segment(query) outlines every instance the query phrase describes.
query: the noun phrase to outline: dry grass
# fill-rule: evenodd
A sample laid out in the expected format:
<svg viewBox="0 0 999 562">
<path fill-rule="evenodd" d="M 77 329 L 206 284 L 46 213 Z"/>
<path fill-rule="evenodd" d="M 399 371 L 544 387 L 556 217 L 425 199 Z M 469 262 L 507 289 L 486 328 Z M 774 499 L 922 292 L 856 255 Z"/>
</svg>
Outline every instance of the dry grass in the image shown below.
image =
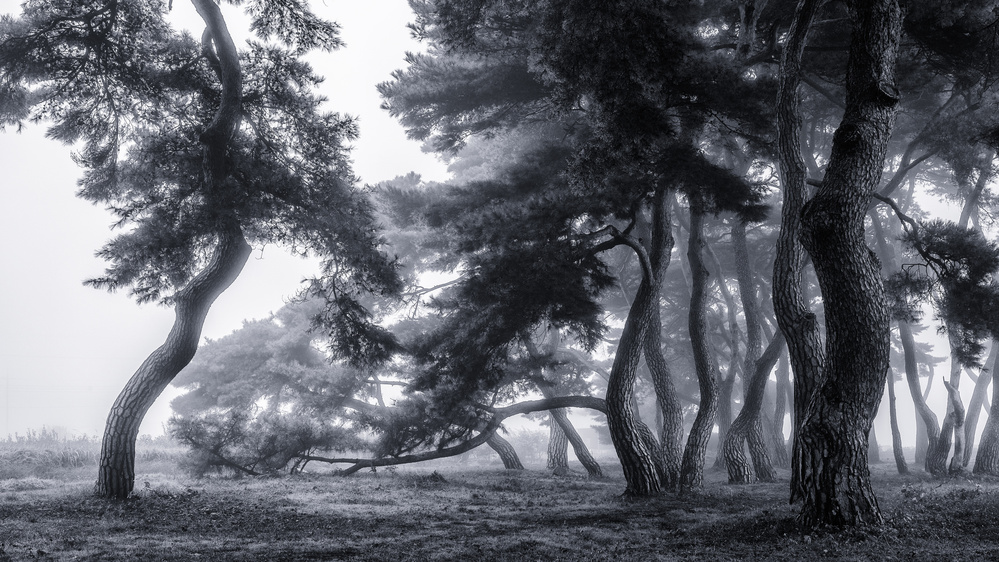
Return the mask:
<svg viewBox="0 0 999 562">
<path fill-rule="evenodd" d="M 115 560 L 663 560 L 956 560 L 997 559 L 999 548 L 999 484 L 993 481 L 933 480 L 919 477 L 877 476 L 877 487 L 888 522 L 883 528 L 801 535 L 794 525 L 794 508 L 787 505 L 787 483 L 731 486 L 718 481 L 723 476 L 714 472 L 704 490 L 683 498 L 671 495 L 634 502 L 622 498 L 623 481 L 618 477 L 601 480 L 553 477 L 542 471 L 454 470 L 439 467 L 361 473 L 349 478 L 320 475 L 232 480 L 186 480 L 149 472 L 140 475 L 137 498 L 124 502 L 107 502 L 90 497 L 92 479 L 68 481 L 34 477 L 0 481 L 0 560 L 45 559 Z"/>
</svg>

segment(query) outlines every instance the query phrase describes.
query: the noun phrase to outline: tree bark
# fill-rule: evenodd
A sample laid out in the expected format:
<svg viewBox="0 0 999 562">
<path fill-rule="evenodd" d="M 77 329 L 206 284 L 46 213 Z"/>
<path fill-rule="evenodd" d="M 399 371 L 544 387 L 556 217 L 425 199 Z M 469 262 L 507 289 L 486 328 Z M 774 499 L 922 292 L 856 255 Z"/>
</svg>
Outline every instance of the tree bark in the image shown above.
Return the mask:
<svg viewBox="0 0 999 562">
<path fill-rule="evenodd" d="M 971 459 L 976 435 L 978 422 L 981 411 L 985 405 L 987 390 L 994 378 L 994 371 L 999 361 L 999 345 L 993 339 L 988 359 L 979 374 L 968 407 L 964 427 L 964 434 L 965 446 L 963 460 L 963 465 L 967 467 Z"/>
<path fill-rule="evenodd" d="M 899 474 L 908 474 L 908 468 L 904 452 L 897 416 L 895 385 L 895 377 L 893 372 L 887 381 L 889 398 L 890 421 L 892 436 L 892 442 L 893 454 L 897 470 Z"/>
<path fill-rule="evenodd" d="M 512 444 L 494 432 L 486 439 L 486 444 L 497 453 L 504 465 L 504 468 L 508 470 L 525 470 L 515 449 Z"/>
<path fill-rule="evenodd" d="M 759 449 L 763 444 L 761 435 L 758 443 L 749 445 L 754 461 L 755 473 L 750 467 L 744 454 L 744 443 L 756 427 L 760 429 L 760 411 L 767 381 L 770 373 L 783 350 L 786 341 L 782 333 L 778 332 L 768 345 L 766 350 L 753 366 L 753 374 L 748 384 L 748 390 L 743 407 L 733 423 L 725 442 L 724 453 L 726 457 L 726 464 L 730 483 L 750 483 L 757 479 L 766 482 L 774 481 L 777 477 L 765 448 Z"/>
<path fill-rule="evenodd" d="M 551 412 L 553 422 L 558 426 L 566 438 L 568 443 L 572 445 L 575 455 L 579 461 L 587 471 L 589 477 L 594 478 L 599 478 L 603 477 L 602 469 L 592 455 L 568 418 L 567 413 L 565 409 L 554 409 Z"/>
<path fill-rule="evenodd" d="M 988 417 L 984 427 L 976 455 L 973 473 L 977 475 L 988 475 L 999 476 L 999 415 L 993 414 Z M 992 411 L 996 412 L 996 407 L 999 403 L 999 384 L 992 384 Z"/>
<path fill-rule="evenodd" d="M 683 431 L 683 417 L 682 408 L 669 367 L 661 348 L 661 317 L 658 313 L 653 315 L 644 346 L 644 356 L 649 369 L 656 393 L 658 409 L 662 417 L 662 424 L 659 436 L 659 446 L 663 476 L 663 489 L 673 491 L 678 486 L 681 462 Z M 668 246 L 671 251 L 673 244 L 671 231 L 667 228 L 665 234 L 669 241 Z"/>
<path fill-rule="evenodd" d="M 949 473 L 952 475 L 961 473 L 964 469 L 964 457 L 963 450 L 965 445 L 963 429 L 965 414 L 965 410 L 957 387 L 945 381 L 945 386 L 948 392 L 951 412 L 949 414 L 949 420 L 954 436 L 954 451 L 953 456 L 949 465 Z"/>
<path fill-rule="evenodd" d="M 690 197 L 690 230 L 687 252 L 688 262 L 691 272 L 691 298 L 688 316 L 689 330 L 700 393 L 698 411 L 690 431 L 681 463 L 680 490 L 687 491 L 702 485 L 705 453 L 713 428 L 718 399 L 717 377 L 710 359 L 710 350 L 707 335 L 706 309 L 707 271 L 704 265 L 702 255 L 704 243 L 703 237 L 704 203 L 695 195 Z"/>
<path fill-rule="evenodd" d="M 225 235 L 219 242 L 211 262 L 175 296 L 175 322 L 165 342 L 146 359 L 124 387 L 111 408 L 104 433 L 95 495 L 125 500 L 132 492 L 134 480 L 135 441 L 143 418 L 156 399 L 173 379 L 192 360 L 200 341 L 202 328 L 211 304 L 235 280 L 249 256 L 251 249 L 237 229 Z"/>
<path fill-rule="evenodd" d="M 926 469 L 932 474 L 937 476 L 947 474 L 948 470 L 948 465 L 947 461 L 951 451 L 952 440 L 955 436 L 955 425 L 958 421 L 955 417 L 954 403 L 952 393 L 958 387 L 962 366 L 957 360 L 954 350 L 958 344 L 953 338 L 953 333 L 951 331 L 949 339 L 951 355 L 950 381 L 943 381 L 949 397 L 943 423 L 941 427 L 937 438 L 934 444 L 928 448 L 926 462 Z M 961 411 L 961 422 L 963 425 L 963 415 L 964 409 L 962 404 Z M 963 432 L 960 436 L 963 445 Z"/>
<path fill-rule="evenodd" d="M 547 469 L 558 472 L 567 472 L 568 468 L 568 440 L 566 435 L 560 426 L 554 419 L 554 411 L 551 411 L 549 419 L 549 441 L 547 451 Z"/>
<path fill-rule="evenodd" d="M 149 356 L 130 379 L 113 404 L 107 420 L 103 441 L 95 494 L 103 497 L 125 499 L 131 494 L 134 484 L 135 441 L 142 419 L 160 393 L 190 361 L 196 352 L 205 319 L 212 303 L 237 277 L 249 256 L 250 249 L 235 217 L 221 216 L 217 244 L 210 262 L 174 296 L 175 322 L 164 344 Z M 194 0 L 195 7 L 205 23 L 205 52 L 216 64 L 215 69 L 221 85 L 220 101 L 212 121 L 202 133 L 200 140 L 204 146 L 204 180 L 207 188 L 206 197 L 219 202 L 223 209 L 227 195 L 224 188 L 229 166 L 228 155 L 229 145 L 239 123 L 241 107 L 242 77 L 237 51 L 218 6 L 210 0 Z"/>
<path fill-rule="evenodd" d="M 623 238 L 622 242 L 627 244 L 638 253 L 643 271 L 643 279 L 633 301 L 620 339 L 608 382 L 606 401 L 608 423 L 613 443 L 627 482 L 625 495 L 640 496 L 656 495 L 662 491 L 662 477 L 656 448 L 650 446 L 648 437 L 652 435 L 651 430 L 637 421 L 631 407 L 638 365 L 645 340 L 655 315 L 659 314 L 659 295 L 662 279 L 662 272 L 669 263 L 665 237 L 660 235 L 670 223 L 669 207 L 665 204 L 666 190 L 660 187 L 653 196 L 652 211 L 654 234 L 651 245 L 652 251 L 648 252 L 636 241 Z"/>
<path fill-rule="evenodd" d="M 799 142 L 801 127 L 798 93 L 800 82 L 802 57 L 811 21 L 824 0 L 800 0 L 796 10 L 781 59 L 777 105 L 779 167 L 783 196 L 781 226 L 776 247 L 772 290 L 774 307 L 779 327 L 787 339 L 790 361 L 794 374 L 791 497 L 792 502 L 800 499 L 804 493 L 796 468 L 802 461 L 801 445 L 798 435 L 805 408 L 821 373 L 824 355 L 820 340 L 816 316 L 807 306 L 802 287 L 802 272 L 804 265 L 804 252 L 800 242 L 800 213 L 804 204 L 807 173 Z"/>
<path fill-rule="evenodd" d="M 893 72 L 900 42 L 902 15 L 897 0 L 853 1 L 848 2 L 853 27 L 847 73 L 847 100 L 843 120 L 835 133 L 826 176 L 814 197 L 801 209 L 802 243 L 811 256 L 822 292 L 826 324 L 826 354 L 822 378 L 815 387 L 799 431 L 803 458 L 795 469 L 803 497 L 800 519 L 806 529 L 826 524 L 839 525 L 880 524 L 884 521 L 871 485 L 867 458 L 868 434 L 885 385 L 890 349 L 888 308 L 877 258 L 866 245 L 864 220 L 870 199 L 880 179 L 899 100 Z"/>
<path fill-rule="evenodd" d="M 784 420 L 788 394 L 790 393 L 790 368 L 788 355 L 785 351 L 781 356 L 778 363 L 777 378 L 775 393 L 775 410 L 773 424 L 774 448 L 775 454 L 774 461 L 779 468 L 790 468 L 790 459 L 787 448 L 787 443 L 784 433 Z"/>
</svg>

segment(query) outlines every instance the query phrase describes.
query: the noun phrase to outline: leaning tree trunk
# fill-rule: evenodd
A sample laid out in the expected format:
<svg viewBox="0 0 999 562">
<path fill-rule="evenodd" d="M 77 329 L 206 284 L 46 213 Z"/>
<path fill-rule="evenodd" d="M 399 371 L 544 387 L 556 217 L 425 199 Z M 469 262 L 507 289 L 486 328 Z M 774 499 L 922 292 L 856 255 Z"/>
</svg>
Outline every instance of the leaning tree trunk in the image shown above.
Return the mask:
<svg viewBox="0 0 999 562">
<path fill-rule="evenodd" d="M 549 425 L 550 429 L 549 436 L 549 441 L 547 451 L 547 469 L 555 471 L 556 474 L 564 474 L 568 472 L 568 440 L 566 434 L 558 423 L 554 419 L 555 411 L 550 412 Z"/>
<path fill-rule="evenodd" d="M 804 253 L 800 243 L 800 214 L 805 200 L 806 168 L 801 152 L 800 140 L 801 122 L 798 93 L 801 72 L 801 60 L 812 19 L 824 0 L 801 0 L 797 7 L 783 52 L 780 68 L 777 108 L 779 166 L 783 197 L 780 229 L 777 242 L 773 278 L 773 301 L 779 327 L 787 339 L 790 361 L 794 374 L 794 395 L 792 415 L 791 500 L 796 502 L 804 493 L 797 476 L 802 457 L 799 436 L 799 428 L 812 391 L 821 374 L 824 359 L 816 316 L 809 308 L 804 297 L 801 277 L 804 264 Z"/>
<path fill-rule="evenodd" d="M 868 434 L 883 391 L 889 364 L 890 338 L 889 313 L 877 258 L 866 245 L 864 220 L 870 198 L 880 179 L 898 102 L 894 71 L 900 40 L 902 16 L 897 0 L 847 1 L 853 26 L 847 72 L 847 98 L 843 120 L 836 131 L 824 181 L 811 201 L 801 210 L 802 243 L 811 256 L 822 292 L 826 323 L 826 355 L 822 377 L 814 391 L 799 430 L 803 458 L 795 469 L 803 497 L 800 519 L 806 529 L 826 524 L 838 525 L 881 524 L 883 520 L 871 483 L 867 459 Z"/>
<path fill-rule="evenodd" d="M 654 314 L 646 338 L 644 348 L 644 356 L 652 378 L 656 393 L 658 408 L 663 420 L 659 438 L 663 476 L 663 487 L 667 490 L 675 490 L 678 484 L 681 464 L 683 429 L 683 417 L 682 408 L 669 367 L 661 348 L 661 318 L 659 314 Z M 673 248 L 671 230 L 665 229 L 665 235 L 669 237 L 669 249 Z"/>
<path fill-rule="evenodd" d="M 624 326 L 609 378 L 606 398 L 607 418 L 612 440 L 623 470 L 627 484 L 625 494 L 633 496 L 648 496 L 662 492 L 662 480 L 655 447 L 650 447 L 648 436 L 652 435 L 651 431 L 637 420 L 631 406 L 642 348 L 654 314 L 659 314 L 659 292 L 661 284 L 661 274 L 655 273 L 664 261 L 664 241 L 657 237 L 652 240 L 652 252 L 646 252 L 639 242 L 626 236 L 620 236 L 620 242 L 628 245 L 638 254 L 643 273 L 643 278 L 634 299 Z M 653 196 L 653 221 L 665 225 L 669 225 L 669 212 L 665 202 L 665 189 L 660 188 Z"/>
<path fill-rule="evenodd" d="M 894 371 L 889 376 L 889 380 L 887 381 L 889 398 L 889 409 L 892 438 L 892 446 L 893 454 L 897 469 L 899 474 L 908 474 L 908 470 L 898 423 L 896 404 L 895 381 Z"/>
<path fill-rule="evenodd" d="M 688 262 L 691 272 L 691 298 L 688 316 L 688 326 L 693 352 L 694 364 L 698 379 L 700 393 L 698 411 L 690 431 L 681 463 L 680 490 L 685 491 L 701 486 L 703 481 L 703 469 L 707 445 L 712 433 L 718 398 L 717 377 L 709 356 L 711 352 L 707 336 L 706 305 L 707 274 L 702 255 L 704 242 L 703 238 L 704 202 L 694 194 L 690 199 L 690 231 L 687 252 Z"/>
<path fill-rule="evenodd" d="M 592 455 L 568 418 L 567 414 L 565 409 L 556 409 L 551 411 L 552 419 L 561 430 L 568 442 L 573 448 L 575 456 L 587 471 L 590 478 L 599 478 L 603 477 L 602 469 Z"/>
<path fill-rule="evenodd" d="M 948 470 L 947 461 L 951 451 L 951 446 L 957 420 L 954 415 L 955 411 L 952 396 L 952 389 L 956 391 L 960 380 L 960 375 L 963 367 L 956 359 L 955 348 L 959 345 L 951 331 L 949 339 L 951 355 L 950 381 L 943 381 L 949 397 L 943 423 L 940 429 L 938 437 L 933 445 L 928 448 L 926 462 L 926 469 L 932 474 L 937 476 L 947 474 Z M 961 410 L 961 422 L 963 425 L 963 414 L 964 410 L 962 405 Z M 963 432 L 960 439 L 963 445 Z"/>
<path fill-rule="evenodd" d="M 760 358 L 755 363 L 742 409 L 732 424 L 725 443 L 724 452 L 726 456 L 726 464 L 730 483 L 750 483 L 754 481 L 754 475 L 744 454 L 744 443 L 750 436 L 754 428 L 760 426 L 760 411 L 769 375 L 784 348 L 785 340 L 783 333 L 778 331 Z M 761 437 L 759 444 L 750 442 L 750 446 L 756 470 L 755 477 L 764 482 L 775 481 L 776 475 L 765 448 L 759 449 L 763 445 Z"/>
<path fill-rule="evenodd" d="M 97 483 L 94 492 L 101 497 L 124 499 L 130 495 L 134 484 L 135 441 L 143 418 L 156 399 L 174 378 L 192 360 L 200 341 L 202 328 L 211 304 L 235 280 L 249 256 L 251 250 L 239 230 L 235 230 L 221 236 L 212 261 L 174 298 L 176 319 L 165 343 L 147 358 L 127 383 L 110 410 L 103 438 Z"/>
<path fill-rule="evenodd" d="M 147 358 L 128 382 L 113 404 L 106 423 L 95 493 L 99 496 L 122 499 L 128 497 L 134 485 L 135 442 L 142 419 L 160 393 L 190 361 L 196 352 L 205 319 L 212 303 L 235 280 L 249 256 L 250 249 L 235 218 L 228 218 L 219 226 L 217 245 L 209 264 L 174 296 L 175 322 L 165 343 Z M 241 109 L 242 76 L 237 51 L 217 4 L 209 0 L 194 0 L 195 7 L 206 24 L 205 49 L 217 61 L 216 72 L 221 85 L 221 94 L 215 116 L 200 137 L 204 154 L 204 179 L 207 189 L 205 196 L 222 208 L 226 205 L 224 184 L 229 172 L 228 149 L 239 122 Z"/>
<path fill-rule="evenodd" d="M 503 438 L 498 433 L 494 433 L 486 439 L 486 444 L 497 453 L 504 465 L 504 468 L 508 470 L 525 470 L 513 445 Z"/>
<path fill-rule="evenodd" d="M 964 469 L 964 451 L 965 443 L 963 429 L 965 414 L 965 410 L 957 387 L 945 382 L 945 386 L 948 392 L 950 402 L 951 412 L 948 421 L 953 420 L 951 423 L 954 436 L 954 451 L 953 456 L 949 465 L 949 473 L 953 475 L 962 473 Z"/>
</svg>

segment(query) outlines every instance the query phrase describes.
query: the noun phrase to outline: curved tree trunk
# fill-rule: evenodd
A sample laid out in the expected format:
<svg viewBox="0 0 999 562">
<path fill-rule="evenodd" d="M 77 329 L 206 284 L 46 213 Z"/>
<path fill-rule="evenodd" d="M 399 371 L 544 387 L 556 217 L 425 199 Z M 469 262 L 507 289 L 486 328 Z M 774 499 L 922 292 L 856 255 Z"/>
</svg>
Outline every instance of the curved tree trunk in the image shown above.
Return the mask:
<svg viewBox="0 0 999 562">
<path fill-rule="evenodd" d="M 566 435 L 559 424 L 554 419 L 554 411 L 551 411 L 549 419 L 549 441 L 547 451 L 547 468 L 554 471 L 558 474 L 568 472 L 568 440 Z"/>
<path fill-rule="evenodd" d="M 948 470 L 948 460 L 951 451 L 952 439 L 956 438 L 955 431 L 956 423 L 953 394 L 959 384 L 962 366 L 956 359 L 955 347 L 960 344 L 954 340 L 952 331 L 949 338 L 951 354 L 950 381 L 943 381 L 949 397 L 943 423 L 940 429 L 938 437 L 933 445 L 928 448 L 926 462 L 926 469 L 932 474 L 937 476 L 947 474 Z M 964 409 L 962 404 L 961 411 L 961 422 L 963 426 L 963 415 Z M 960 436 L 963 445 L 963 432 Z M 961 455 L 963 459 L 963 450 Z"/>
<path fill-rule="evenodd" d="M 785 351 L 779 359 L 777 373 L 777 382 L 775 392 L 775 409 L 772 434 L 774 440 L 773 447 L 775 455 L 774 460 L 777 467 L 790 468 L 790 458 L 788 452 L 786 439 L 784 435 L 784 420 L 787 401 L 787 397 L 790 391 L 790 367 L 787 353 Z"/>
<path fill-rule="evenodd" d="M 523 470 L 524 468 L 512 444 L 494 432 L 486 439 L 486 444 L 497 453 L 504 465 L 504 468 L 508 470 Z"/>
<path fill-rule="evenodd" d="M 867 458 L 868 434 L 884 388 L 889 362 L 890 340 L 889 314 L 878 260 L 866 244 L 864 220 L 870 198 L 880 179 L 899 100 L 893 72 L 900 42 L 902 15 L 897 0 L 847 1 L 853 25 L 847 75 L 847 103 L 842 122 L 835 133 L 829 162 L 822 186 L 801 211 L 802 243 L 811 256 L 822 291 L 826 324 L 826 354 L 823 375 L 812 396 L 799 430 L 803 461 L 794 469 L 804 497 L 800 518 L 806 529 L 825 524 L 882 524 L 883 518 L 871 485 Z"/>
<path fill-rule="evenodd" d="M 103 497 L 123 499 L 130 495 L 134 484 L 135 441 L 143 418 L 156 399 L 174 378 L 192 360 L 200 341 L 202 328 L 211 304 L 235 280 L 249 256 L 251 250 L 238 229 L 223 236 L 219 243 L 212 260 L 175 298 L 175 322 L 164 344 L 152 353 L 143 363 L 127 383 L 110 410 L 103 438 L 97 483 L 95 487 L 95 494 Z"/>
<path fill-rule="evenodd" d="M 695 369 L 697 373 L 700 394 L 698 411 L 690 431 L 681 463 L 680 490 L 685 491 L 701 486 L 703 481 L 703 469 L 707 444 L 712 433 L 718 398 L 717 377 L 709 356 L 711 352 L 707 337 L 706 306 L 707 273 L 702 256 L 704 242 L 703 237 L 704 203 L 696 196 L 691 196 L 690 201 L 690 233 L 687 251 L 688 262 L 691 272 L 691 299 L 688 317 Z"/>
<path fill-rule="evenodd" d="M 889 376 L 888 384 L 890 422 L 892 435 L 892 444 L 893 454 L 897 469 L 899 474 L 908 474 L 908 469 L 905 457 L 897 416 L 895 385 L 895 377 L 893 371 Z"/>
<path fill-rule="evenodd" d="M 730 483 L 751 483 L 757 478 L 762 481 L 773 481 L 776 477 L 765 448 L 759 450 L 762 444 L 762 434 L 753 456 L 756 472 L 755 476 L 744 454 L 744 444 L 753 432 L 754 427 L 758 427 L 760 422 L 760 411 L 767 381 L 770 373 L 783 350 L 786 341 L 782 332 L 778 332 L 771 341 L 762 356 L 755 363 L 752 377 L 749 382 L 747 395 L 742 409 L 733 423 L 726 440 L 724 450 Z M 751 452 L 754 447 L 751 443 Z"/>
<path fill-rule="evenodd" d="M 130 379 L 113 404 L 106 423 L 95 493 L 99 496 L 124 499 L 131 493 L 134 483 L 135 440 L 143 417 L 164 388 L 189 363 L 197 349 L 203 325 L 211 304 L 235 280 L 249 256 L 250 250 L 235 217 L 219 219 L 228 223 L 219 225 L 217 246 L 209 264 L 174 296 L 176 319 L 165 343 L 149 356 Z M 206 31 L 203 37 L 205 53 L 217 62 L 216 73 L 221 85 L 219 104 L 213 119 L 200 138 L 204 148 L 204 180 L 207 186 L 206 197 L 219 199 L 223 206 L 226 195 L 223 187 L 227 177 L 229 164 L 227 154 L 231 140 L 238 126 L 241 108 L 242 76 L 237 51 L 217 4 L 209 0 L 194 0 L 195 7 L 206 24 Z"/>
<path fill-rule="evenodd" d="M 636 420 L 631 404 L 634 397 L 634 387 L 642 349 L 654 315 L 659 315 L 659 292 L 662 274 L 658 271 L 665 265 L 664 238 L 654 235 L 651 246 L 653 251 L 647 253 L 637 241 L 622 237 L 621 242 L 627 244 L 638 253 L 643 268 L 643 279 L 634 299 L 623 329 L 608 382 L 606 398 L 607 417 L 612 440 L 627 482 L 625 494 L 635 496 L 646 496 L 658 494 L 663 490 L 657 451 L 651 448 L 646 435 L 651 436 L 651 430 Z M 660 188 L 653 197 L 653 221 L 655 232 L 662 232 L 661 228 L 669 226 L 669 210 L 665 202 L 665 190 Z"/>
<path fill-rule="evenodd" d="M 805 199 L 806 167 L 801 152 L 800 140 L 801 123 L 798 95 L 801 72 L 801 60 L 811 22 L 823 0 L 801 0 L 797 7 L 783 52 L 780 68 L 777 106 L 779 167 L 783 196 L 781 226 L 776 247 L 773 280 L 773 303 L 779 326 L 787 339 L 790 361 L 794 374 L 791 497 L 792 502 L 800 499 L 804 492 L 796 468 L 802 461 L 799 428 L 814 387 L 820 377 L 824 358 L 816 317 L 806 304 L 802 288 L 802 272 L 804 264 L 804 252 L 800 242 L 800 215 Z"/>
<path fill-rule="evenodd" d="M 964 449 L 965 445 L 963 429 L 965 414 L 965 409 L 957 387 L 945 382 L 945 386 L 948 392 L 951 410 L 948 421 L 952 420 L 951 424 L 954 437 L 954 451 L 953 456 L 949 465 L 949 473 L 953 475 L 961 473 L 964 469 Z"/>
</svg>

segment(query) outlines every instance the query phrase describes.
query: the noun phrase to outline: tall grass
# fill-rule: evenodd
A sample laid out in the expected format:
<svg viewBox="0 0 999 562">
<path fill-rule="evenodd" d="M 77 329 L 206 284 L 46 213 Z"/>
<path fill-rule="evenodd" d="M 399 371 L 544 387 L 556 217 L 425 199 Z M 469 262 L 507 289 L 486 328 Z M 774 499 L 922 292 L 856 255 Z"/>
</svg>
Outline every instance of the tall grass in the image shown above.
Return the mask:
<svg viewBox="0 0 999 562">
<path fill-rule="evenodd" d="M 68 436 L 44 427 L 40 430 L 29 430 L 23 435 L 15 433 L 0 441 L 0 480 L 32 477 L 67 480 L 88 479 L 93 477 L 99 461 L 101 442 L 97 436 Z M 172 473 L 176 471 L 177 462 L 184 452 L 183 448 L 166 437 L 152 438 L 147 435 L 138 439 L 136 449 L 136 471 Z"/>
</svg>

